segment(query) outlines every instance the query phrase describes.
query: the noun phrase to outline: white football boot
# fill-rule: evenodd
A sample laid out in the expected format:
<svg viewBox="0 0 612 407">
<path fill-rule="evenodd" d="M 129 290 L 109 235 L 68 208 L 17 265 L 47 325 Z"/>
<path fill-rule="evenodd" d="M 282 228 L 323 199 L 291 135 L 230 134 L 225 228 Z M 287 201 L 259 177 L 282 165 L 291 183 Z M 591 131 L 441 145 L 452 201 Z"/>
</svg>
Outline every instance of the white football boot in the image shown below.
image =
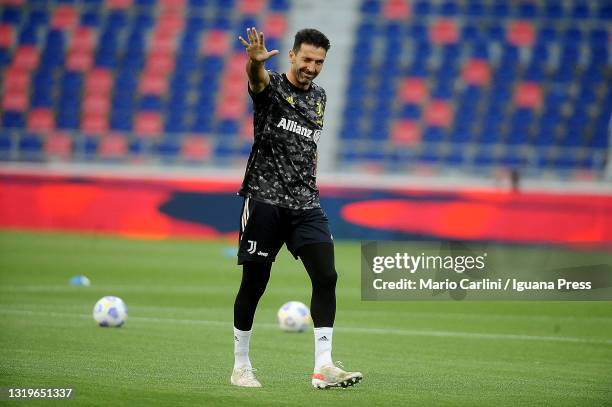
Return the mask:
<svg viewBox="0 0 612 407">
<path fill-rule="evenodd" d="M 348 372 L 332 364 L 323 366 L 319 370 L 314 372 L 312 376 L 312 384 L 314 388 L 321 389 L 326 389 L 334 387 L 339 387 L 346 388 L 350 386 L 353 386 L 358 383 L 364 378 L 361 372 Z"/>
<path fill-rule="evenodd" d="M 246 366 L 239 368 L 234 368 L 231 377 L 231 384 L 236 386 L 245 387 L 262 387 L 261 383 L 256 379 L 254 372 L 257 370 Z"/>
</svg>

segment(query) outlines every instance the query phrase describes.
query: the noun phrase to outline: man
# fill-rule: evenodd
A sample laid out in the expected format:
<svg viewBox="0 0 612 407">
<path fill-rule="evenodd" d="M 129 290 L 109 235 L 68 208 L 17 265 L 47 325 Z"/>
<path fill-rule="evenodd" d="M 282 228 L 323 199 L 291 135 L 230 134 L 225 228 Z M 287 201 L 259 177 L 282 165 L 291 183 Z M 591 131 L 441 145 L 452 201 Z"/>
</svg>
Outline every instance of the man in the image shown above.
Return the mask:
<svg viewBox="0 0 612 407">
<path fill-rule="evenodd" d="M 267 51 L 262 33 L 253 28 L 247 30 L 248 41 L 239 37 L 249 56 L 247 64 L 248 90 L 254 104 L 254 142 L 248 161 L 243 183 L 239 193 L 244 199 L 241 221 L 238 264 L 243 266 L 242 280 L 234 305 L 235 364 L 231 379 L 233 385 L 248 387 L 262 387 L 256 378 L 248 355 L 250 338 L 255 310 L 269 280 L 272 263 L 284 243 L 295 258 L 301 258 L 312 284 L 311 313 L 314 325 L 315 347 L 315 363 L 312 384 L 315 388 L 344 387 L 351 386 L 362 380 L 362 374 L 358 372 L 346 372 L 333 364 L 331 356 L 332 334 L 336 308 L 335 291 L 337 276 L 334 264 L 334 247 L 326 216 L 320 206 L 318 189 L 316 183 L 317 142 L 321 134 L 326 97 L 325 90 L 311 82 L 321 71 L 330 43 L 323 33 L 313 29 L 303 29 L 296 34 L 293 48 L 289 52 L 290 69 L 284 74 L 264 70 L 265 61 L 278 54 L 278 50 Z"/>
</svg>

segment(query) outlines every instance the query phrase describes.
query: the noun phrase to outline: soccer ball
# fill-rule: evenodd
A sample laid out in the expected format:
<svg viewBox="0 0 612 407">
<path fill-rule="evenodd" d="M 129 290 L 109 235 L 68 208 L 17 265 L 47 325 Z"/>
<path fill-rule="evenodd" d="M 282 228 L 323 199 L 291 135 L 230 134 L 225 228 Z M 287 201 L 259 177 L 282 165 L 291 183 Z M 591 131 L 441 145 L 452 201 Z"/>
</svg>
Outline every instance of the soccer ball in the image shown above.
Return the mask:
<svg viewBox="0 0 612 407">
<path fill-rule="evenodd" d="M 96 303 L 93 310 L 93 317 L 99 326 L 104 327 L 119 327 L 123 325 L 127 317 L 127 307 L 121 298 L 113 296 L 105 296 Z"/>
<path fill-rule="evenodd" d="M 309 309 L 305 304 L 297 301 L 291 301 L 284 304 L 278 311 L 277 318 L 280 329 L 286 332 L 304 332 L 309 327 L 311 320 Z"/>
</svg>

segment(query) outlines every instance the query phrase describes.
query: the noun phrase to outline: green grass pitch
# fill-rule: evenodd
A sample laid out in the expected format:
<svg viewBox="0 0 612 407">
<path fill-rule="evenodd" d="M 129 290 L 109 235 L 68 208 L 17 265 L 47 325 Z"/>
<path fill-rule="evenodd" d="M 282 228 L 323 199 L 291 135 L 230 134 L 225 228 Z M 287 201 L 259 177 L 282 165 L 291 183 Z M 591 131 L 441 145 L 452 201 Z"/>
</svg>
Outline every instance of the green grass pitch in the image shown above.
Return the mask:
<svg viewBox="0 0 612 407">
<path fill-rule="evenodd" d="M 241 275 L 233 257 L 226 255 L 227 242 L 175 240 L 157 241 L 129 240 L 105 236 L 4 231 L 0 233 L 0 387 L 72 387 L 76 392 L 69 405 L 159 405 L 364 406 L 417 405 L 513 406 L 520 405 L 588 406 L 612 405 L 612 306 L 610 302 L 361 302 L 359 284 L 359 243 L 337 242 L 338 303 L 333 356 L 348 368 L 362 371 L 365 380 L 355 388 L 317 391 L 310 387 L 313 358 L 313 339 L 311 333 L 293 334 L 281 333 L 275 326 L 276 309 L 288 299 L 309 303 L 310 284 L 300 263 L 289 257 L 285 249 L 275 265 L 269 287 L 258 308 L 251 345 L 251 357 L 263 389 L 235 388 L 228 383 L 233 361 L 232 306 Z M 121 329 L 98 328 L 90 315 L 95 302 L 104 295 L 121 296 L 129 306 L 129 319 Z M 68 284 L 69 277 L 83 273 L 92 280 L 92 287 L 73 287 Z M 16 405 L 41 405 L 36 401 L 7 402 Z"/>
</svg>

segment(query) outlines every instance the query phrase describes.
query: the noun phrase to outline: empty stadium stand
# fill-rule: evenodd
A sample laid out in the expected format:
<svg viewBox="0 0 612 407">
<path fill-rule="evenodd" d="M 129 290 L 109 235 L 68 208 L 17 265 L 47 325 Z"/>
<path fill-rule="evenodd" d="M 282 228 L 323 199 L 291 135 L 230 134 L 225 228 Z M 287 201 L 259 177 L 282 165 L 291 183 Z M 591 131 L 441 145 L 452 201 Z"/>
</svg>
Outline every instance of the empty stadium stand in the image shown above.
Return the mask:
<svg viewBox="0 0 612 407">
<path fill-rule="evenodd" d="M 356 30 L 354 48 L 341 139 L 340 161 L 344 167 L 400 171 L 422 166 L 455 168 L 459 166 L 480 172 L 500 167 L 535 173 L 600 172 L 605 165 L 609 144 L 608 125 L 612 108 L 612 73 L 610 56 L 612 3 L 576 0 L 566 2 L 552 1 L 447 0 L 443 1 L 365 0 L 360 3 L 361 20 Z"/>
<path fill-rule="evenodd" d="M 244 75 L 245 54 L 236 37 L 248 27 L 257 26 L 266 31 L 268 47 L 278 48 L 287 28 L 286 18 L 289 7 L 288 0 L 133 0 L 33 1 L 12 0 L 0 2 L 0 67 L 2 86 L 0 158 L 6 161 L 84 160 L 88 161 L 194 163 L 243 159 L 249 152 L 250 141 L 244 134 L 252 128 L 252 113 L 249 106 Z M 270 61 L 269 68 L 278 69 L 276 61 Z M 212 135 L 223 135 L 219 141 Z"/>
<path fill-rule="evenodd" d="M 376 172 L 429 171 L 464 171 L 482 174 L 499 169 L 515 169 L 527 174 L 596 177 L 603 172 L 609 153 L 609 124 L 612 108 L 611 3 L 606 1 L 398 0 L 363 0 L 350 3 L 359 8 L 353 40 L 348 85 L 343 96 L 345 102 L 338 134 L 325 135 L 338 138 L 336 169 Z M 252 114 L 244 77 L 245 54 L 236 37 L 252 25 L 266 31 L 268 48 L 283 48 L 292 7 L 291 0 L 0 0 L 0 161 L 52 161 L 242 166 L 251 148 Z M 283 59 L 271 59 L 267 67 L 280 70 Z"/>
</svg>

